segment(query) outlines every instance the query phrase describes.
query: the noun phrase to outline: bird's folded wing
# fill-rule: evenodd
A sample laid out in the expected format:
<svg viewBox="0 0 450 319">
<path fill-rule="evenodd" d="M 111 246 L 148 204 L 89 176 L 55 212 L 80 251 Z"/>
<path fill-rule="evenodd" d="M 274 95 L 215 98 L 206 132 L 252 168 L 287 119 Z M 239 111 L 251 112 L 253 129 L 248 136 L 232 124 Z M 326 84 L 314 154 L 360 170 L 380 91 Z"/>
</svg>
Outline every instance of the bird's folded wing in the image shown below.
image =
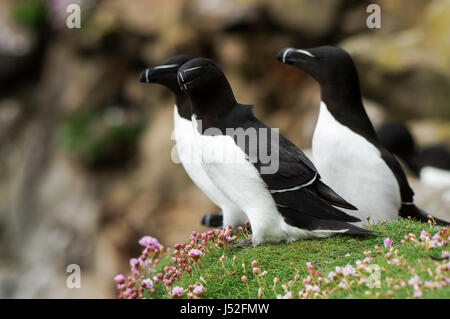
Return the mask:
<svg viewBox="0 0 450 319">
<path fill-rule="evenodd" d="M 406 176 L 400 164 L 395 156 L 382 146 L 378 146 L 382 158 L 390 169 L 394 175 L 399 185 L 401 195 L 401 199 L 403 203 L 413 203 L 414 193 L 409 184 Z"/>
<path fill-rule="evenodd" d="M 269 154 L 270 162 L 265 164 L 260 160 L 261 156 L 258 157 L 259 161 L 253 164 L 260 172 L 262 178 L 268 186 L 269 190 L 280 190 L 289 189 L 312 183 L 315 179 L 320 177 L 316 168 L 306 155 L 295 145 L 283 136 L 274 131 L 266 127 L 262 123 L 259 125 L 271 131 L 265 136 L 258 136 L 259 140 L 257 144 L 268 145 L 269 150 L 262 150 Z M 266 174 L 262 168 L 269 166 L 277 168 Z M 261 138 L 266 138 L 265 143 L 261 143 Z M 258 152 L 261 154 L 261 148 Z"/>
<path fill-rule="evenodd" d="M 284 208 L 288 208 L 299 213 L 299 214 L 308 215 L 317 218 L 317 219 L 342 221 L 351 222 L 357 222 L 361 220 L 356 217 L 349 215 L 342 211 L 330 205 L 317 196 L 314 192 L 307 188 L 302 188 L 297 190 L 284 192 L 272 192 L 272 196 L 278 207 Z M 281 208 L 279 212 L 282 212 Z"/>
</svg>

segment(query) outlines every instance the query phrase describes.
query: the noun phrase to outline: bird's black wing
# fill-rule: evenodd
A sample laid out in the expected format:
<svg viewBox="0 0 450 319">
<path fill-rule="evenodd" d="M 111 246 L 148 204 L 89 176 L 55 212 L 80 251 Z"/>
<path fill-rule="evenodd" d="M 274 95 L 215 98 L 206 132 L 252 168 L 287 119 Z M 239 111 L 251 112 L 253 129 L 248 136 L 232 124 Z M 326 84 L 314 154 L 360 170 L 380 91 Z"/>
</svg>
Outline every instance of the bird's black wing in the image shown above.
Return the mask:
<svg viewBox="0 0 450 319">
<path fill-rule="evenodd" d="M 400 164 L 396 157 L 383 146 L 379 145 L 378 144 L 378 148 L 381 154 L 382 159 L 383 159 L 394 175 L 399 185 L 401 195 L 401 199 L 403 203 L 412 203 L 413 201 L 414 193 L 409 184 L 406 176 L 403 169 Z"/>
<path fill-rule="evenodd" d="M 267 187 L 279 208 L 284 208 L 279 210 L 282 215 L 284 211 L 295 211 L 300 214 L 308 215 L 316 219 L 331 220 L 347 222 L 356 222 L 361 220 L 341 211 L 330 205 L 335 205 L 351 209 L 357 209 L 345 201 L 330 188 L 320 181 L 320 176 L 313 164 L 300 149 L 284 137 L 266 126 L 252 115 L 251 109 L 242 107 L 230 115 L 226 121 L 222 121 L 221 125 L 231 128 L 256 129 L 257 133 L 257 156 L 248 144 L 243 145 L 236 142 L 246 154 L 249 160 L 258 170 Z M 270 147 L 269 153 L 272 165 L 276 161 L 277 168 L 274 172 L 265 174 L 263 170 L 265 164 L 260 155 L 262 151 L 259 147 L 264 144 Z M 260 133 L 266 131 L 266 135 Z M 298 228 L 305 225 L 297 225 Z"/>
</svg>

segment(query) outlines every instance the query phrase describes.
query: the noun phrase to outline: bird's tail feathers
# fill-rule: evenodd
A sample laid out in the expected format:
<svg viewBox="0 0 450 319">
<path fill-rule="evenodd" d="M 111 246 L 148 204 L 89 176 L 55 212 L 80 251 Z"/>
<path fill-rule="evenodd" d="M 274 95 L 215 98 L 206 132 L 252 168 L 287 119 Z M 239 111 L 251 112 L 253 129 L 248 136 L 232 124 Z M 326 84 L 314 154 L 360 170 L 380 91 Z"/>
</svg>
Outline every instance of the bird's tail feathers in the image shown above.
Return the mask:
<svg viewBox="0 0 450 319">
<path fill-rule="evenodd" d="M 400 210 L 400 214 L 399 215 L 404 218 L 406 218 L 410 217 L 419 221 L 424 222 L 428 222 L 430 214 L 429 214 L 416 206 L 417 205 L 411 204 L 403 204 Z M 435 221 L 437 225 L 444 226 L 450 225 L 450 222 L 448 221 L 443 220 L 436 217 L 432 216 L 432 220 L 434 220 Z"/>
<path fill-rule="evenodd" d="M 378 232 L 370 230 L 364 228 L 349 224 L 350 227 L 349 228 L 344 234 L 351 235 L 373 235 L 378 234 Z"/>
<path fill-rule="evenodd" d="M 316 181 L 316 182 L 309 186 L 308 186 L 311 190 L 315 191 L 316 195 L 331 205 L 352 210 L 357 210 L 357 208 L 356 207 L 349 203 L 335 192 L 328 186 L 326 184 L 319 180 Z"/>
</svg>

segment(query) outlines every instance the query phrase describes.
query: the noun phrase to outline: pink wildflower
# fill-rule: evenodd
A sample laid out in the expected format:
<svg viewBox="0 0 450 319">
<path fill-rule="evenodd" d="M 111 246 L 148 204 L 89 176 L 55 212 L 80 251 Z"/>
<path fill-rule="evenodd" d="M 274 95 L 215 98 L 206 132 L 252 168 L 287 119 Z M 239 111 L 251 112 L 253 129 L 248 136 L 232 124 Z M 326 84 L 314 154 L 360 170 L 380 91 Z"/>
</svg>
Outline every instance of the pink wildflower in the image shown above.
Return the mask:
<svg viewBox="0 0 450 319">
<path fill-rule="evenodd" d="M 189 254 L 190 257 L 196 259 L 203 255 L 202 251 L 197 249 L 191 249 L 188 254 Z"/>
<path fill-rule="evenodd" d="M 144 236 L 139 240 L 139 244 L 144 247 L 153 248 L 158 251 L 162 248 L 162 246 L 156 238 L 149 236 Z"/>
<path fill-rule="evenodd" d="M 144 288 L 151 289 L 153 288 L 153 281 L 149 278 L 142 280 L 142 285 Z"/>
<path fill-rule="evenodd" d="M 175 286 L 172 290 L 170 294 L 172 297 L 173 298 L 178 298 L 182 296 L 183 292 L 183 288 L 178 286 Z"/>
<path fill-rule="evenodd" d="M 391 247 L 393 243 L 393 241 L 389 238 L 385 238 L 384 241 L 384 247 Z"/>
<path fill-rule="evenodd" d="M 121 284 L 125 282 L 125 277 L 121 274 L 119 274 L 114 277 L 114 281 L 119 284 Z"/>
<path fill-rule="evenodd" d="M 134 258 L 130 259 L 129 263 L 132 269 L 133 270 L 137 270 L 137 266 L 139 263 L 138 259 Z"/>
<path fill-rule="evenodd" d="M 204 292 L 204 287 L 200 284 L 199 284 L 195 286 L 192 291 L 194 295 L 199 296 L 203 294 Z"/>
</svg>

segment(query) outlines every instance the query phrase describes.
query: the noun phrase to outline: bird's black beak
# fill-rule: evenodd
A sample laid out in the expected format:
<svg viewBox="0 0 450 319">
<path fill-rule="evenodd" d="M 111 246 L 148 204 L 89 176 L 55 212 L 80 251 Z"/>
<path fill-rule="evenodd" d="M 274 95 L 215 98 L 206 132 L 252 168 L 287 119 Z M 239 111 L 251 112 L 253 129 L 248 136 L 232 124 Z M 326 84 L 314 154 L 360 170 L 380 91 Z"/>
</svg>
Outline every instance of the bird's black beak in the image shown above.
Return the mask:
<svg viewBox="0 0 450 319">
<path fill-rule="evenodd" d="M 159 77 L 165 74 L 173 73 L 175 75 L 178 69 L 179 65 L 177 64 L 172 64 L 168 65 L 162 65 L 151 68 L 149 68 L 145 70 L 141 73 L 139 81 L 145 83 L 150 83 L 155 82 L 158 78 Z"/>
<path fill-rule="evenodd" d="M 313 54 L 306 50 L 291 48 L 285 48 L 278 52 L 277 59 L 283 63 L 288 64 L 294 64 L 300 62 L 307 63 L 316 58 Z"/>
<path fill-rule="evenodd" d="M 181 90 L 184 92 L 188 91 L 189 87 L 193 80 L 199 76 L 203 70 L 203 66 L 196 66 L 198 67 L 194 67 L 182 70 L 179 70 L 177 74 L 177 80 Z"/>
<path fill-rule="evenodd" d="M 143 83 L 150 83 L 154 80 L 154 76 L 153 75 L 155 72 L 154 68 L 148 68 L 142 72 L 140 76 L 139 81 Z"/>
</svg>

